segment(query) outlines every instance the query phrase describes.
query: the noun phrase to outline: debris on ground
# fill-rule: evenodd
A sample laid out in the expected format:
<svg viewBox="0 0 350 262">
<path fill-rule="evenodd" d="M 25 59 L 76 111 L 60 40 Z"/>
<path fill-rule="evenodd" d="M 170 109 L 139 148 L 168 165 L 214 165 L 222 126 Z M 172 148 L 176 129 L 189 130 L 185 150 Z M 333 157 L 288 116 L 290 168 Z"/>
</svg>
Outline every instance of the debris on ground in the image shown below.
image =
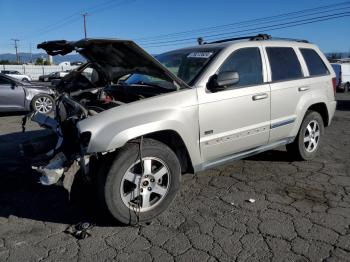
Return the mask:
<svg viewBox="0 0 350 262">
<path fill-rule="evenodd" d="M 248 202 L 253 203 L 256 201 L 255 199 L 251 198 L 248 200 Z"/>
<path fill-rule="evenodd" d="M 82 223 L 77 223 L 79 224 L 69 226 L 64 232 L 70 234 L 76 238 L 77 239 L 84 239 L 91 236 L 91 229 L 93 228 L 93 224 L 92 224 L 88 222 L 80 222 Z"/>
</svg>

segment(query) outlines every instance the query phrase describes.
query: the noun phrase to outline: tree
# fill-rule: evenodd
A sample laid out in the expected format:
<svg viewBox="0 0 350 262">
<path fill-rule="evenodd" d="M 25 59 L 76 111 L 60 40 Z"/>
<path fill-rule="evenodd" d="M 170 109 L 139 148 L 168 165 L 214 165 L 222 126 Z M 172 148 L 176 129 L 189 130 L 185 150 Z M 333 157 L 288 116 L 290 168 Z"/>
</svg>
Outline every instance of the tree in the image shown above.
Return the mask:
<svg viewBox="0 0 350 262">
<path fill-rule="evenodd" d="M 43 58 L 40 57 L 36 59 L 35 65 L 44 65 L 44 61 Z"/>
<path fill-rule="evenodd" d="M 2 64 L 7 65 L 12 63 L 8 60 L 0 60 L 0 64 Z"/>
</svg>

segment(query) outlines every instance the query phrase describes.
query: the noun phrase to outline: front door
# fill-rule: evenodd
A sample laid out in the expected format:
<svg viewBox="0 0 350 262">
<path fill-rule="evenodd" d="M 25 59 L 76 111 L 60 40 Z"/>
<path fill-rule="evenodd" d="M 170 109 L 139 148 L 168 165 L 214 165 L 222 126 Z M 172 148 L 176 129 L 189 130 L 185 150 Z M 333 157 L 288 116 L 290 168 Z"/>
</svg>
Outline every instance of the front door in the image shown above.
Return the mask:
<svg viewBox="0 0 350 262">
<path fill-rule="evenodd" d="M 264 78 L 263 76 L 265 72 L 261 55 L 261 48 L 257 47 L 248 47 L 235 50 L 225 61 L 219 69 L 217 73 L 228 71 L 234 71 L 239 73 L 239 82 L 233 86 L 225 90 L 213 93 L 203 87 L 203 89 L 198 91 L 199 107 L 200 139 L 200 144 L 203 161 L 209 163 L 233 154 L 258 147 L 267 144 L 269 138 L 270 122 L 270 87 L 268 83 L 264 83 Z"/>
</svg>

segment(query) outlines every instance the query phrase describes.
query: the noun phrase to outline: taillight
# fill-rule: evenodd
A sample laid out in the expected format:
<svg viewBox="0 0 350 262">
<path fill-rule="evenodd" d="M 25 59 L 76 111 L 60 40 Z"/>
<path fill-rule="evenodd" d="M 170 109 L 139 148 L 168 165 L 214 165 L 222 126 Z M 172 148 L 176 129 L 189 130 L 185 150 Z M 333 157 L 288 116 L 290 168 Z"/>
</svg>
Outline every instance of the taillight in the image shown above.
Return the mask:
<svg viewBox="0 0 350 262">
<path fill-rule="evenodd" d="M 336 95 L 336 88 L 337 88 L 336 84 L 337 80 L 336 82 L 336 77 L 332 78 L 333 89 L 334 91 L 334 95 Z"/>
</svg>

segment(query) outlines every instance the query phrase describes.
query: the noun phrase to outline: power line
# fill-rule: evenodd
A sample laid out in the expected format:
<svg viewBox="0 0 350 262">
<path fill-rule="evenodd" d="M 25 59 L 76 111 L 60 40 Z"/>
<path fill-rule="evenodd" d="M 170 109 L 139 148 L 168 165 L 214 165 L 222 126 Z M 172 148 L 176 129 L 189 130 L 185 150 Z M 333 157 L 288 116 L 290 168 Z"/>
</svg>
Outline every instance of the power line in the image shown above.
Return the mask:
<svg viewBox="0 0 350 262">
<path fill-rule="evenodd" d="M 39 30 L 33 34 L 24 36 L 22 39 L 27 39 L 43 35 L 48 33 L 76 22 L 80 19 L 81 15 L 78 11 L 64 18 L 57 21 L 57 22 L 43 28 Z M 104 11 L 108 9 L 109 10 L 116 7 L 134 2 L 139 0 L 125 0 L 116 2 L 115 0 L 110 0 L 104 2 L 97 5 L 91 6 L 85 9 L 88 14 L 89 12 L 89 15 L 96 14 Z"/>
<path fill-rule="evenodd" d="M 225 37 L 234 37 L 243 34 L 237 34 L 239 33 L 246 32 L 244 33 L 250 34 L 261 33 L 262 30 L 269 31 L 274 31 L 282 29 L 294 27 L 309 24 L 336 19 L 341 18 L 348 17 L 350 16 L 350 12 L 346 12 L 344 13 L 334 14 L 330 16 L 326 16 L 316 17 L 309 19 L 305 19 L 288 23 L 285 23 L 277 24 L 269 26 L 256 28 L 252 28 L 247 30 L 243 30 L 227 33 L 228 35 Z M 186 42 L 176 43 L 172 43 L 156 45 L 144 45 L 142 46 L 149 47 L 156 47 L 175 46 L 187 44 L 194 43 L 194 41 L 184 41 Z M 213 36 L 210 36 L 212 42 L 213 41 L 219 40 L 221 38 L 213 38 Z"/>
<path fill-rule="evenodd" d="M 339 13 L 334 13 L 336 14 L 330 14 L 322 16 L 314 17 L 300 20 L 296 20 L 280 24 L 275 24 L 264 26 L 257 27 L 257 29 L 264 29 L 268 28 L 272 26 L 288 24 L 305 21 L 314 19 L 321 18 L 329 16 L 338 15 Z M 180 42 L 184 42 L 197 39 L 197 37 L 191 37 L 187 38 L 177 39 L 173 40 L 161 41 L 147 43 L 143 43 L 144 47 L 145 46 L 156 44 L 163 44 Z M 250 28 L 244 30 L 240 30 L 231 32 L 227 32 L 225 29 L 225 33 L 220 33 L 202 36 L 206 39 L 209 39 L 213 37 L 218 36 L 230 35 L 233 33 L 243 33 L 247 31 L 251 31 L 251 26 L 245 26 L 241 27 L 237 27 L 240 28 L 250 27 Z M 279 21 L 283 21 L 286 19 L 282 19 Z M 340 13 L 340 14 L 344 14 L 342 13 Z"/>
<path fill-rule="evenodd" d="M 134 40 L 142 42 L 150 41 L 153 39 L 158 40 L 162 38 L 171 38 L 183 36 L 187 35 L 200 34 L 205 33 L 209 31 L 225 30 L 234 26 L 236 26 L 261 23 L 262 22 L 271 20 L 275 20 L 279 18 L 284 18 L 292 16 L 292 17 L 297 15 L 302 14 L 319 11 L 330 8 L 343 6 L 346 5 L 350 5 L 350 1 L 349 1 L 323 6 L 321 6 L 314 8 L 305 9 L 287 13 L 260 18 L 248 20 L 232 23 L 227 24 L 208 27 L 201 28 L 199 29 L 195 29 L 179 32 L 167 34 L 163 34 L 154 36 L 146 37 L 142 37 Z M 333 10 L 328 10 L 329 12 Z M 328 11 L 323 11 L 326 12 Z"/>
<path fill-rule="evenodd" d="M 248 28 L 257 25 L 270 24 L 274 22 L 288 21 L 289 20 L 306 17 L 309 17 L 313 15 L 316 15 L 328 13 L 336 11 L 340 11 L 349 10 L 350 6 L 348 7 L 339 8 L 323 11 L 319 11 L 308 14 L 304 14 L 296 16 L 286 17 L 281 18 L 277 19 L 273 19 L 269 21 L 262 21 L 248 24 L 238 23 L 243 25 L 240 26 L 236 25 L 237 26 L 226 27 L 204 31 L 207 33 L 227 32 L 227 30 L 229 30 L 233 28 Z M 143 41 L 139 41 L 139 42 L 144 44 L 153 43 L 156 41 L 154 40 L 145 40 Z M 171 39 L 175 39 L 175 40 L 180 37 L 175 36 L 164 38 L 164 40 L 170 39 L 167 41 L 171 41 Z M 197 33 L 193 33 L 192 35 L 197 34 L 195 35 L 200 35 L 205 32 L 199 32 Z M 191 40 L 196 37 L 190 37 L 192 38 L 187 38 L 183 40 Z M 186 37 L 186 35 L 183 36 Z"/>
</svg>

